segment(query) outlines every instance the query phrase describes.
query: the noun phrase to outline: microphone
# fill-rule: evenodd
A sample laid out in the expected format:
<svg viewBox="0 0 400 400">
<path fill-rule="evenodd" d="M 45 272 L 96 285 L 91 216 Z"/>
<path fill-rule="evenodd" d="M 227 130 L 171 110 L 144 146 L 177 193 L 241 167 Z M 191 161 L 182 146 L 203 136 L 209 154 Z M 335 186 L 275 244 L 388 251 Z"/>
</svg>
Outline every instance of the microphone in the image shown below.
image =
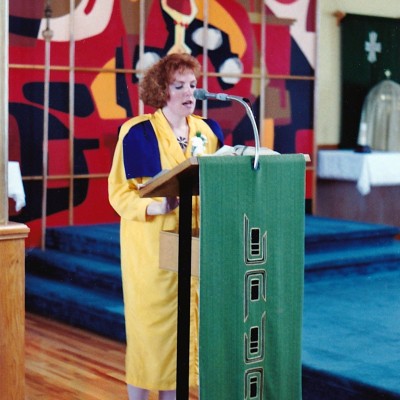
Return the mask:
<svg viewBox="0 0 400 400">
<path fill-rule="evenodd" d="M 256 171 L 259 166 L 259 156 L 260 142 L 258 130 L 254 116 L 254 115 L 248 103 L 248 99 L 242 97 L 230 95 L 223 93 L 210 93 L 204 89 L 195 89 L 193 95 L 196 100 L 207 100 L 209 99 L 214 100 L 225 101 L 229 101 L 233 100 L 238 102 L 244 106 L 246 110 L 247 115 L 252 125 L 255 142 L 255 155 L 253 167 Z"/>
<path fill-rule="evenodd" d="M 242 98 L 237 96 L 233 96 L 223 93 L 211 93 L 204 89 L 195 89 L 194 92 L 194 98 L 197 100 L 205 100 L 212 99 L 210 100 L 228 101 L 233 100 L 244 99 Z"/>
</svg>

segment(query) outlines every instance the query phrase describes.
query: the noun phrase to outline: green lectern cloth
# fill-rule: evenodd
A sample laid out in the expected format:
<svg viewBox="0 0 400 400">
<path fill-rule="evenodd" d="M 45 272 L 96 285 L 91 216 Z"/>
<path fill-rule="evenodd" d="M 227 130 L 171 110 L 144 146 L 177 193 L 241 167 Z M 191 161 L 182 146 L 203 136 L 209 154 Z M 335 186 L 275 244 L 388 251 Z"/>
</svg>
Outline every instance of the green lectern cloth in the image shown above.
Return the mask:
<svg viewBox="0 0 400 400">
<path fill-rule="evenodd" d="M 240 400 L 244 399 L 293 400 L 301 399 L 301 340 L 304 264 L 304 184 L 305 162 L 303 155 L 260 156 L 260 170 L 253 170 L 251 156 L 199 157 L 200 173 L 201 222 L 200 249 L 200 400 Z"/>
</svg>

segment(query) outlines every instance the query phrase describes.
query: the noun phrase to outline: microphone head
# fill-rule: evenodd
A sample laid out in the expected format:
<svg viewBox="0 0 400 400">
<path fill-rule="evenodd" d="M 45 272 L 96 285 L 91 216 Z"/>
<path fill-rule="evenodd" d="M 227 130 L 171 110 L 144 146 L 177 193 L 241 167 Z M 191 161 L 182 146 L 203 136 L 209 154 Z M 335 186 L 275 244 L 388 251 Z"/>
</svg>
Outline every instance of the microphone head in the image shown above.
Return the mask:
<svg viewBox="0 0 400 400">
<path fill-rule="evenodd" d="M 208 92 L 204 89 L 195 89 L 194 92 L 194 98 L 197 100 L 206 100 L 207 98 Z"/>
</svg>

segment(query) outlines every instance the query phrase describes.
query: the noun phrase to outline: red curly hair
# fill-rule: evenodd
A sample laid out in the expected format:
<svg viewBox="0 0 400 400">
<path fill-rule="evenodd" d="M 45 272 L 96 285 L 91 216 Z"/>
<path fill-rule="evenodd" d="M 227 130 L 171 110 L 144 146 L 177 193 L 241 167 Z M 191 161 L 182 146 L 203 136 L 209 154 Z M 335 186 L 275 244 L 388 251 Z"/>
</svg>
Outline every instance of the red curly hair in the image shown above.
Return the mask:
<svg viewBox="0 0 400 400">
<path fill-rule="evenodd" d="M 157 108 L 161 108 L 165 106 L 169 98 L 169 89 L 168 87 L 171 83 L 174 75 L 177 71 L 182 72 L 188 70 L 192 71 L 197 79 L 200 75 L 201 67 L 197 59 L 188 54 L 170 54 L 161 59 L 147 70 L 139 84 L 139 97 L 145 104 Z"/>
</svg>

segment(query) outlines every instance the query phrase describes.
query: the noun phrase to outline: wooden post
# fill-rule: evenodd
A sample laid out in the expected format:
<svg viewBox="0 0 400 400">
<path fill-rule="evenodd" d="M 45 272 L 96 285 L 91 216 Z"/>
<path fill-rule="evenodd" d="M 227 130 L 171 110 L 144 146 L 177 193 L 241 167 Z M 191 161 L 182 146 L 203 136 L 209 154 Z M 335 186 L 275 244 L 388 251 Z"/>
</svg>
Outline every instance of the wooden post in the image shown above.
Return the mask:
<svg viewBox="0 0 400 400">
<path fill-rule="evenodd" d="M 30 229 L 22 224 L 13 223 L 8 221 L 8 48 L 8 36 L 9 0 L 2 0 L 0 4 L 0 400 L 24 400 L 25 394 L 25 265 L 25 240 Z"/>
<path fill-rule="evenodd" d="M 0 400 L 23 400 L 25 395 L 25 300 L 25 245 L 24 241 L 28 234 L 29 228 L 24 225 L 10 222 L 6 225 L 0 227 L 0 328 Z"/>
<path fill-rule="evenodd" d="M 29 228 L 22 224 L 13 223 L 8 221 L 8 17 L 9 11 L 8 0 L 0 2 L 0 47 L 1 51 L 0 60 L 0 400 L 24 400 L 25 396 L 25 239 L 28 235 Z"/>
</svg>

